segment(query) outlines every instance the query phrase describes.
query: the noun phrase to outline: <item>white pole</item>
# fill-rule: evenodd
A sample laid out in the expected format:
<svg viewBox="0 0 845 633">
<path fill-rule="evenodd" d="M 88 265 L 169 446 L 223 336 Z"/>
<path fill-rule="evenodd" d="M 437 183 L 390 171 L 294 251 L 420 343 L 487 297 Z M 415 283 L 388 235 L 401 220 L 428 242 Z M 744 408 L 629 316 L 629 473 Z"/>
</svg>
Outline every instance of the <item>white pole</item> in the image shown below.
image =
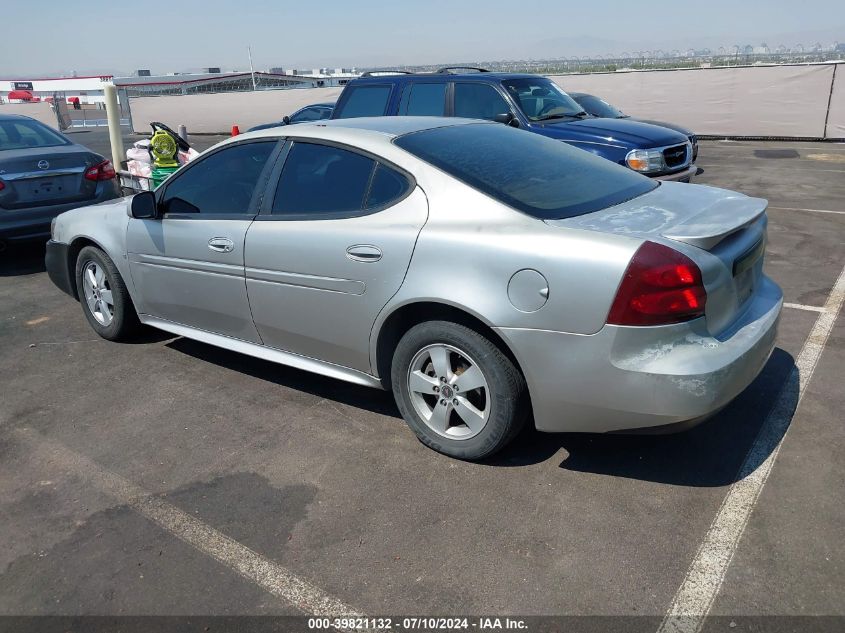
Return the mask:
<svg viewBox="0 0 845 633">
<path fill-rule="evenodd" d="M 252 57 L 251 52 L 251 46 L 248 46 L 248 51 L 250 68 L 253 87 L 253 90 L 257 90 L 255 78 L 255 73 L 254 73 Z"/>
<path fill-rule="evenodd" d="M 125 155 L 121 130 L 120 125 L 120 113 L 118 105 L 116 87 L 112 84 L 106 84 L 104 87 L 104 93 L 110 141 L 112 153 L 112 162 L 115 169 L 117 170 L 121 168 L 121 161 L 125 160 Z"/>
</svg>

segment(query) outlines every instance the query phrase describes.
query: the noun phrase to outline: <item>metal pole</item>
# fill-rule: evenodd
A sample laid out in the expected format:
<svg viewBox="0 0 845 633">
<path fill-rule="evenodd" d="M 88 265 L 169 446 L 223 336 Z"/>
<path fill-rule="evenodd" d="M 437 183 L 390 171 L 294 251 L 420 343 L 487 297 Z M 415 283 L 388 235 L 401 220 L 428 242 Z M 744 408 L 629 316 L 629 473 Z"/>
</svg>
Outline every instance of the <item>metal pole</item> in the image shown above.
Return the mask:
<svg viewBox="0 0 845 633">
<path fill-rule="evenodd" d="M 104 91 L 110 142 L 112 151 L 112 162 L 116 170 L 120 168 L 121 162 L 125 160 L 125 154 L 120 124 L 120 113 L 117 100 L 117 92 L 116 87 L 112 84 L 105 84 Z"/>
<path fill-rule="evenodd" d="M 248 46 L 248 52 L 249 60 L 253 90 L 257 90 L 254 70 L 253 68 L 253 64 L 251 52 L 251 46 Z"/>
<path fill-rule="evenodd" d="M 188 140 L 188 136 L 186 127 L 183 123 L 178 126 L 178 136 L 187 142 Z"/>
</svg>

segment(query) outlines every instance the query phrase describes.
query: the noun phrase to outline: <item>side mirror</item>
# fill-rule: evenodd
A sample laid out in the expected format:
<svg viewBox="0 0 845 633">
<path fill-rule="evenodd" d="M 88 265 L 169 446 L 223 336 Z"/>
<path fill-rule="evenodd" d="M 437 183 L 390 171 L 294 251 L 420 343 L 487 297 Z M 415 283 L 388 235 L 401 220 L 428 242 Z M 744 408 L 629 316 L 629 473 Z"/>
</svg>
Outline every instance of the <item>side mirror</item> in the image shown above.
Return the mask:
<svg viewBox="0 0 845 633">
<path fill-rule="evenodd" d="M 289 116 L 284 116 L 282 121 L 285 125 L 289 125 L 291 122 L 291 120 Z"/>
<path fill-rule="evenodd" d="M 157 207 L 155 195 L 152 191 L 141 191 L 132 198 L 130 205 L 130 213 L 133 218 L 140 219 L 157 219 Z"/>
<path fill-rule="evenodd" d="M 519 121 L 513 113 L 510 112 L 502 114 L 499 114 L 494 117 L 495 122 L 518 128 L 520 125 Z"/>
</svg>

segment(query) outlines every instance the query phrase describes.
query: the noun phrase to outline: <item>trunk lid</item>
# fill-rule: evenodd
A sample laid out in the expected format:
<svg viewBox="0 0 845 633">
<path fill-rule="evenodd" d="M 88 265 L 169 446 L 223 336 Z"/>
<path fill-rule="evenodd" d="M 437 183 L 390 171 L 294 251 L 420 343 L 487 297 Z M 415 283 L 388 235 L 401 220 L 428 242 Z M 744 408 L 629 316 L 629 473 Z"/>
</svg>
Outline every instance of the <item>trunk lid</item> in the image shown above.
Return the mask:
<svg viewBox="0 0 845 633">
<path fill-rule="evenodd" d="M 708 295 L 706 313 L 708 327 L 715 336 L 728 329 L 747 306 L 761 278 L 766 241 L 766 200 L 709 186 L 665 182 L 651 192 L 615 206 L 592 213 L 572 218 L 546 221 L 550 226 L 618 234 L 660 242 L 682 252 L 693 259 L 701 270 Z"/>
<path fill-rule="evenodd" d="M 103 160 L 100 156 L 78 145 L 62 146 L 8 150 L 0 152 L 0 178 L 5 186 L 0 192 L 0 208 L 11 210 L 90 200 L 96 196 L 97 182 L 84 179 L 85 170 Z"/>
</svg>

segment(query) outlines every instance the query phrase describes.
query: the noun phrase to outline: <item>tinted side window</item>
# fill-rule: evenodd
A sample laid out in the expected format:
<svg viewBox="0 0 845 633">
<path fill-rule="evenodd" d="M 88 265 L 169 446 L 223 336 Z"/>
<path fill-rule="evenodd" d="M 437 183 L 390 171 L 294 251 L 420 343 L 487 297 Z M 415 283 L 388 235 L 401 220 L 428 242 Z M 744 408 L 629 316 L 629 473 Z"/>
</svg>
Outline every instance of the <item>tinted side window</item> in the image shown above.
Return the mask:
<svg viewBox="0 0 845 633">
<path fill-rule="evenodd" d="M 392 169 L 380 163 L 379 163 L 373 176 L 372 181 L 365 206 L 366 209 L 373 209 L 377 207 L 384 206 L 404 195 L 410 186 L 410 184 L 406 177 Z"/>
<path fill-rule="evenodd" d="M 251 199 L 263 169 L 276 145 L 275 140 L 234 145 L 216 152 L 193 165 L 167 185 L 160 203 L 165 213 L 240 214 L 248 213 Z"/>
<path fill-rule="evenodd" d="M 304 122 L 320 120 L 327 117 L 324 116 L 324 109 L 320 108 L 305 108 L 290 118 L 292 122 Z"/>
<path fill-rule="evenodd" d="M 386 85 L 366 85 L 364 86 L 349 86 L 345 89 L 349 94 L 343 106 L 338 115 L 339 118 L 350 118 L 374 116 L 381 116 L 385 113 L 392 86 Z"/>
<path fill-rule="evenodd" d="M 375 163 L 372 159 L 350 151 L 330 146 L 305 143 L 295 143 L 286 159 L 273 202 L 272 213 L 279 215 L 318 215 L 333 214 L 342 215 L 358 212 L 362 210 Z"/>
<path fill-rule="evenodd" d="M 493 120 L 496 115 L 510 112 L 511 108 L 495 88 L 487 84 L 479 83 L 456 83 L 454 93 L 454 115 L 460 117 Z"/>
<path fill-rule="evenodd" d="M 407 86 L 404 92 L 400 106 L 399 114 L 413 116 L 445 116 L 445 99 L 447 84 L 443 83 L 417 83 Z"/>
</svg>

